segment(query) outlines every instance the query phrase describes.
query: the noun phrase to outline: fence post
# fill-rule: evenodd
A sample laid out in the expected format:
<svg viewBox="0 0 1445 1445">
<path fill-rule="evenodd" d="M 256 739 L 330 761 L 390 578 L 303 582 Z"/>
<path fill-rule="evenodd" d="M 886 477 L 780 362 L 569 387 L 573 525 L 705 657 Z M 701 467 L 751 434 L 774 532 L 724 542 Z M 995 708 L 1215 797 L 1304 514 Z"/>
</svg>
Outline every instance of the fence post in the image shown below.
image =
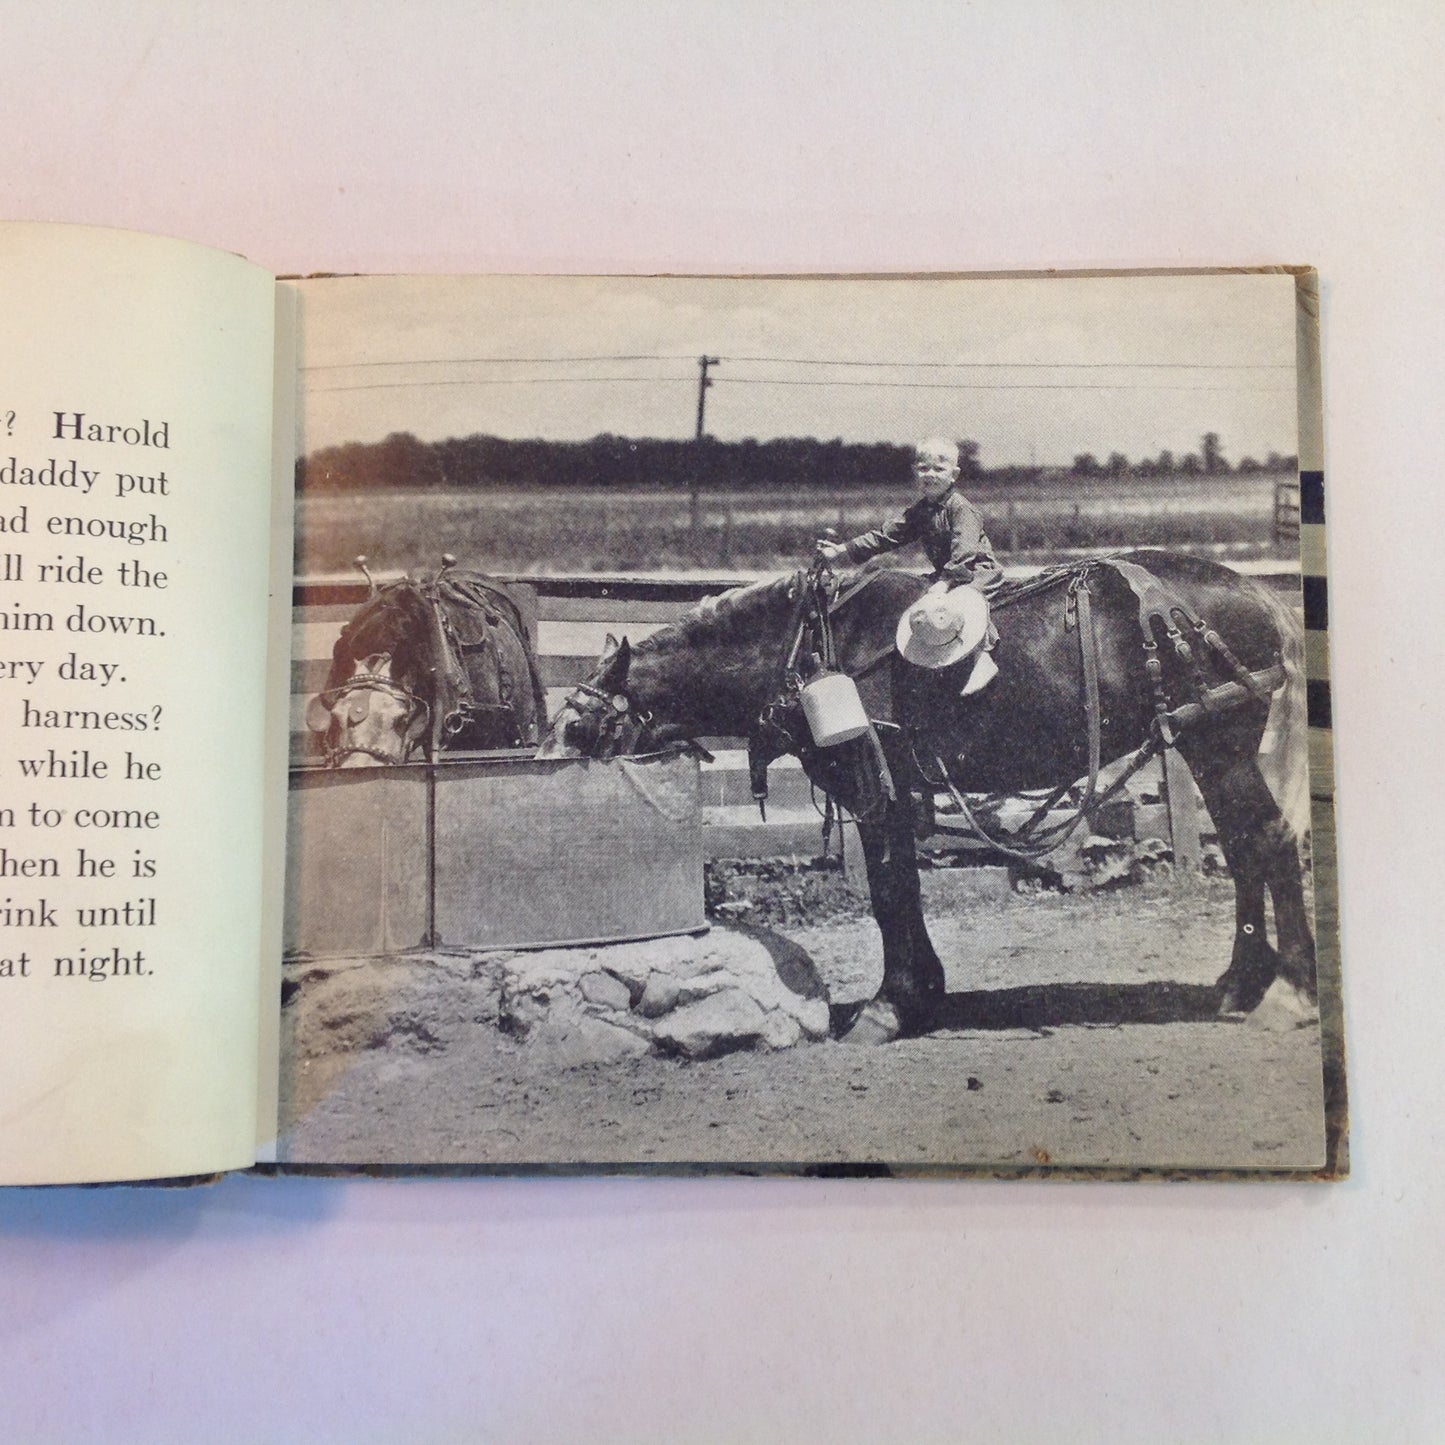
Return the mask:
<svg viewBox="0 0 1445 1445">
<path fill-rule="evenodd" d="M 521 620 L 529 642 L 535 654 L 538 650 L 538 637 L 539 609 L 537 588 L 533 584 L 513 582 L 508 584 L 518 604 Z"/>
<path fill-rule="evenodd" d="M 1300 484 L 1298 474 L 1277 477 L 1274 483 L 1273 531 L 1273 542 L 1276 552 L 1288 556 L 1298 548 L 1300 540 Z"/>
</svg>

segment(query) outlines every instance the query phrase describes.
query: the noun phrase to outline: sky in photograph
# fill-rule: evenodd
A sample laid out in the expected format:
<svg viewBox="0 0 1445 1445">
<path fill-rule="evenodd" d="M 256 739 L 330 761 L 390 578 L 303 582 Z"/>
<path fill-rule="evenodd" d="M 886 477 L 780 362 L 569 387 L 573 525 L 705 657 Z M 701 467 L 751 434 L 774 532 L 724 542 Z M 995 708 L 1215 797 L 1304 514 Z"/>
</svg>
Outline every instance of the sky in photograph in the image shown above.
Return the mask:
<svg viewBox="0 0 1445 1445">
<path fill-rule="evenodd" d="M 930 434 L 977 440 L 984 465 L 1067 464 L 1080 452 L 1140 458 L 1196 450 L 1205 431 L 1218 432 L 1227 459 L 1296 451 L 1294 283 L 1286 274 L 957 279 L 798 279 L 411 277 L 336 278 L 302 283 L 303 452 L 410 431 L 424 441 L 482 433 L 511 438 L 581 439 L 604 434 L 690 438 L 696 426 L 700 356 L 714 357 L 705 415 L 707 434 L 725 440 L 792 436 L 903 443 Z"/>
</svg>

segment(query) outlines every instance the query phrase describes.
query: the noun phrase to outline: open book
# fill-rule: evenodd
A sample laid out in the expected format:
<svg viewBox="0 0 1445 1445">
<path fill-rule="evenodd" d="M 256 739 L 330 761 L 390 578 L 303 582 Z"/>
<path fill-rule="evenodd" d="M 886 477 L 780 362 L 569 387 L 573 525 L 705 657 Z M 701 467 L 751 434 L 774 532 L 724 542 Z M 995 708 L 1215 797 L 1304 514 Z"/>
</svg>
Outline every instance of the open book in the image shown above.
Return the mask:
<svg viewBox="0 0 1445 1445">
<path fill-rule="evenodd" d="M 228 253 L 130 233 L 19 223 L 0 228 L 0 286 L 10 351 L 0 411 L 0 1183 L 190 1178 L 252 1167 L 1337 1174 L 1346 1166 L 1326 652 L 1316 290 L 1308 270 L 991 278 L 278 278 Z"/>
</svg>

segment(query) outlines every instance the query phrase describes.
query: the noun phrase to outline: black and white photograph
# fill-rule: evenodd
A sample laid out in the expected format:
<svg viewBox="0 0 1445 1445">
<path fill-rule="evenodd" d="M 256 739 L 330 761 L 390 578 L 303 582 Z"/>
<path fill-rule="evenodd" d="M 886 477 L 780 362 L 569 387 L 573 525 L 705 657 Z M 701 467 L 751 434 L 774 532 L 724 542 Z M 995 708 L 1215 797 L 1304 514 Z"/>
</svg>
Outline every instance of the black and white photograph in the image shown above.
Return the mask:
<svg viewBox="0 0 1445 1445">
<path fill-rule="evenodd" d="M 1319 556 L 1317 305 L 1312 273 L 1274 271 L 840 279 L 334 277 L 301 283 L 290 805 L 279 1158 L 284 1164 L 827 1171 L 1344 1172 L 1344 1093 L 1333 932 L 1327 694 L 1311 689 L 1309 554 Z M 1311 723 L 1323 757 L 1311 814 Z"/>
</svg>

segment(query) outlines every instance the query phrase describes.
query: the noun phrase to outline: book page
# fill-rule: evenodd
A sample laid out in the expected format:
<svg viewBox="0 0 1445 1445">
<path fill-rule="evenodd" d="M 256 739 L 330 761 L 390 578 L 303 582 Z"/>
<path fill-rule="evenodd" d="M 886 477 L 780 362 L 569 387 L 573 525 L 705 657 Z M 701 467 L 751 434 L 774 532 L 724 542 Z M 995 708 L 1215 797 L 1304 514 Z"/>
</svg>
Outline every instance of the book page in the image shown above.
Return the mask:
<svg viewBox="0 0 1445 1445">
<path fill-rule="evenodd" d="M 890 278 L 368 277 L 299 282 L 299 442 L 290 814 L 278 1151 L 282 1164 L 538 1168 L 1343 1173 L 1346 1165 L 1328 778 L 1310 794 L 1309 751 L 1327 751 L 1316 342 L 1312 272 L 1273 271 Z"/>
<path fill-rule="evenodd" d="M 260 870 L 271 471 L 274 281 L 267 272 L 228 254 L 172 240 L 78 227 L 20 224 L 0 227 L 0 308 L 6 318 L 9 362 L 0 394 L 0 1000 L 0 1183 L 56 1183 L 196 1175 L 250 1165 L 256 1132 Z"/>
</svg>

